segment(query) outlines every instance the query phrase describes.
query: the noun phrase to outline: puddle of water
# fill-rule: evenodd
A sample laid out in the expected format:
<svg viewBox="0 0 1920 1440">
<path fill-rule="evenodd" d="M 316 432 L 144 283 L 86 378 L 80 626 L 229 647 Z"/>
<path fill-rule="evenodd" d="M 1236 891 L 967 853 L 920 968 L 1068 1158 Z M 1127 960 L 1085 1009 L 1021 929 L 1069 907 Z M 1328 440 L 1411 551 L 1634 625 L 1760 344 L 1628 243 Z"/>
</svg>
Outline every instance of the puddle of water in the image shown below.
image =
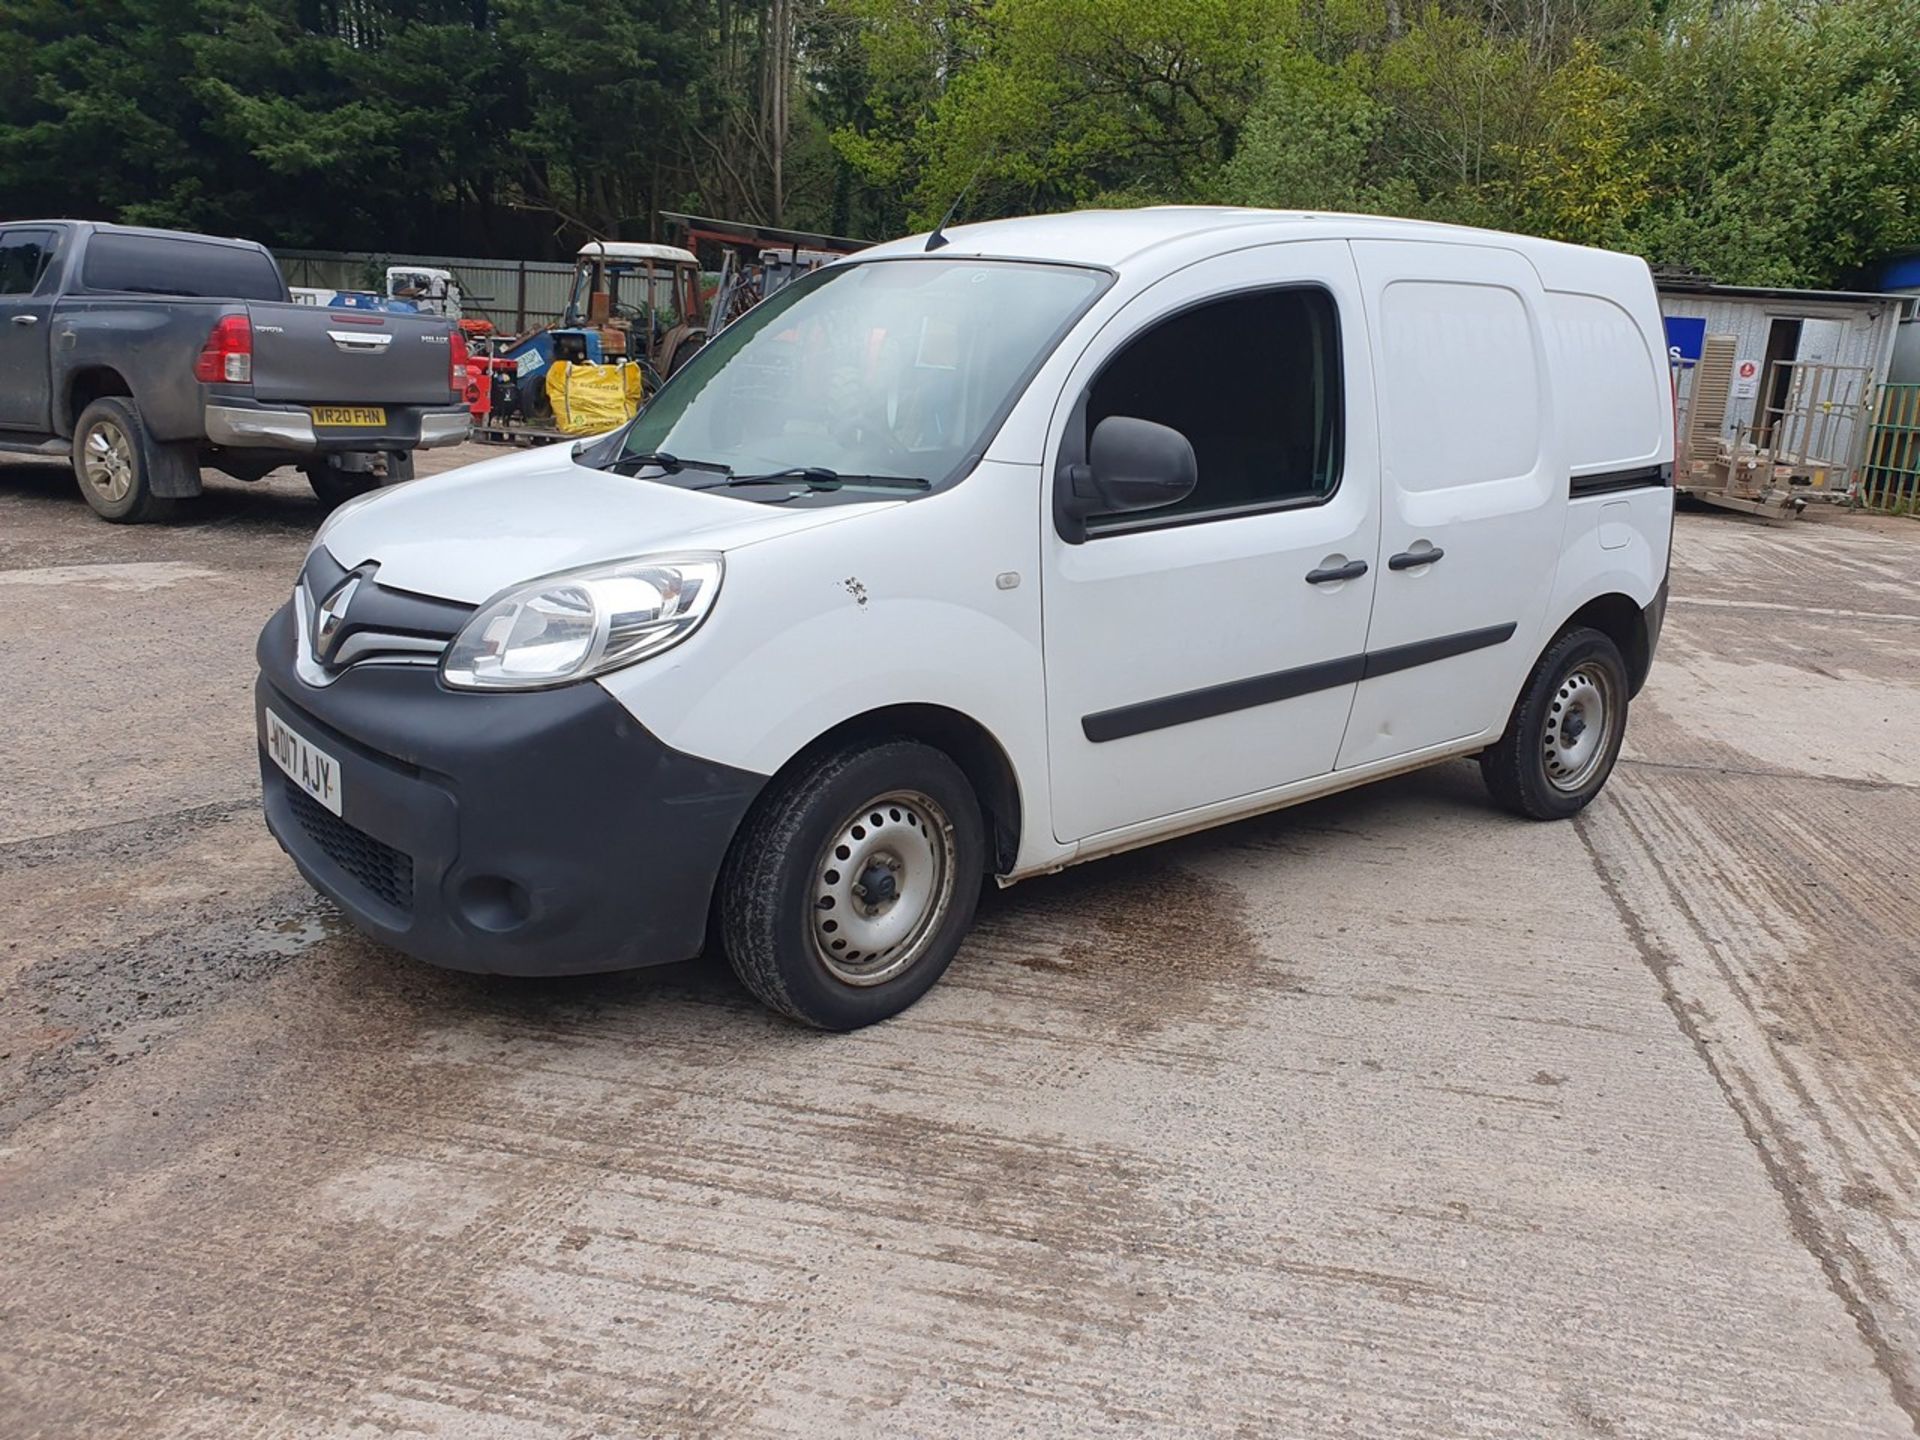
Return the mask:
<svg viewBox="0 0 1920 1440">
<path fill-rule="evenodd" d="M 250 954 L 262 957 L 292 958 L 344 929 L 343 924 L 330 915 L 319 915 L 307 918 L 289 917 L 278 921 L 269 929 L 258 929 L 251 933 L 242 944 Z"/>
<path fill-rule="evenodd" d="M 82 564 L 0 571 L 0 586 L 62 587 L 77 586 L 119 592 L 144 592 L 171 587 L 183 582 L 216 577 L 220 572 L 187 562 L 173 561 Z"/>
</svg>

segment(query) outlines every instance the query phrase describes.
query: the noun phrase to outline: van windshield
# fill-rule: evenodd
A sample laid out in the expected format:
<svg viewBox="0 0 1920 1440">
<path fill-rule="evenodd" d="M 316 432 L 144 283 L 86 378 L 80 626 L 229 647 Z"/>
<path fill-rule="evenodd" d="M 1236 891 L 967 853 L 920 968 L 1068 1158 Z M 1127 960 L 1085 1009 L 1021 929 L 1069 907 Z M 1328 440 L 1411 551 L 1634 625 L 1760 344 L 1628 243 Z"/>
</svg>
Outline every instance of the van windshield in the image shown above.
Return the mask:
<svg viewBox="0 0 1920 1440">
<path fill-rule="evenodd" d="M 788 286 L 751 309 L 698 352 L 632 423 L 611 463 L 637 464 L 658 456 L 664 481 L 693 487 L 742 486 L 742 498 L 783 499 L 794 485 L 864 492 L 933 488 L 952 478 L 979 452 L 1027 379 L 1110 279 L 1106 272 L 1074 266 L 955 258 L 876 261 L 823 269 Z M 754 489 L 756 476 L 783 487 L 777 495 Z"/>
</svg>

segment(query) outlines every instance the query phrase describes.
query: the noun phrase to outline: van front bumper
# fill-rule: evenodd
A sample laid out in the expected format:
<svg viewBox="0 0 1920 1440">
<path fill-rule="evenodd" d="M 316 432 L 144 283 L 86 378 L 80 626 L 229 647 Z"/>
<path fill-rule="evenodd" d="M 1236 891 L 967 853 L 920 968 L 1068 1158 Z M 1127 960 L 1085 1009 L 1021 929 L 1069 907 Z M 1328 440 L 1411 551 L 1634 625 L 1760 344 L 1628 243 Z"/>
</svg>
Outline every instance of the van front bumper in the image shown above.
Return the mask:
<svg viewBox="0 0 1920 1440">
<path fill-rule="evenodd" d="M 448 690 L 431 667 L 368 665 L 349 669 L 327 687 L 308 686 L 294 673 L 294 619 L 290 604 L 275 614 L 259 638 L 255 720 L 262 735 L 266 708 L 339 763 L 342 814 L 334 816 L 287 778 L 260 748 L 266 823 L 308 881 L 371 937 L 429 964 L 466 971 L 519 975 L 580 974 L 685 960 L 702 950 L 714 882 L 733 833 L 766 778 L 671 750 L 596 684 L 583 683 L 541 692 L 478 694 Z"/>
</svg>

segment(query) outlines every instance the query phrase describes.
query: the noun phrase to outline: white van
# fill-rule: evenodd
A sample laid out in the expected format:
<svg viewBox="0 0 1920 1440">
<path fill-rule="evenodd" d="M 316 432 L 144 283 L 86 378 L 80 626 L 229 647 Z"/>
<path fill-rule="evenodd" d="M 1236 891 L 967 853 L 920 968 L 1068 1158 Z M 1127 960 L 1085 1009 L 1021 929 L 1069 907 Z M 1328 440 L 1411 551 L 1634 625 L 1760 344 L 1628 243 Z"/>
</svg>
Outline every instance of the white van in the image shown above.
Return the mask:
<svg viewBox="0 0 1920 1440">
<path fill-rule="evenodd" d="M 512 455 L 354 501 L 325 522 L 292 597 L 260 637 L 257 699 L 267 819 L 304 874 L 371 936 L 437 965 L 518 975 L 583 972 L 689 959 L 715 938 L 753 994 L 797 1020 L 844 1030 L 896 1014 L 932 986 L 963 941 L 984 876 L 1007 883 L 1453 757 L 1477 755 L 1495 798 L 1525 817 L 1570 817 L 1606 782 L 1662 626 L 1671 525 L 1672 410 L 1656 292 L 1640 259 L 1516 236 L 1378 218 L 1176 208 L 1024 218 L 887 244 L 797 280 L 715 337 L 624 430 L 574 446 Z"/>
</svg>

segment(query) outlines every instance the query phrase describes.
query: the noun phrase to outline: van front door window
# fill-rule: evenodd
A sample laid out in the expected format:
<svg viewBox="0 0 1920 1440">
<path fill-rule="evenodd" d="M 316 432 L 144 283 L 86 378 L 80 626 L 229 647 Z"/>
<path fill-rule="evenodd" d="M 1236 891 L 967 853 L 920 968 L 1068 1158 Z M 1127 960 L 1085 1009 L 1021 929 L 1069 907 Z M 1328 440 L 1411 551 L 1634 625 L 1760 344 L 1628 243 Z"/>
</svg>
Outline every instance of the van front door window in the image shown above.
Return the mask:
<svg viewBox="0 0 1920 1440">
<path fill-rule="evenodd" d="M 1144 332 L 1108 364 L 1089 391 L 1084 434 L 1088 435 L 1108 416 L 1122 415 L 1154 421 L 1182 432 L 1194 448 L 1199 480 L 1187 499 L 1148 513 L 1090 519 L 1089 531 L 1145 528 L 1200 515 L 1234 513 L 1324 499 L 1338 482 L 1341 425 L 1337 333 L 1332 296 L 1319 288 L 1291 288 L 1230 296 L 1183 311 Z"/>
</svg>

